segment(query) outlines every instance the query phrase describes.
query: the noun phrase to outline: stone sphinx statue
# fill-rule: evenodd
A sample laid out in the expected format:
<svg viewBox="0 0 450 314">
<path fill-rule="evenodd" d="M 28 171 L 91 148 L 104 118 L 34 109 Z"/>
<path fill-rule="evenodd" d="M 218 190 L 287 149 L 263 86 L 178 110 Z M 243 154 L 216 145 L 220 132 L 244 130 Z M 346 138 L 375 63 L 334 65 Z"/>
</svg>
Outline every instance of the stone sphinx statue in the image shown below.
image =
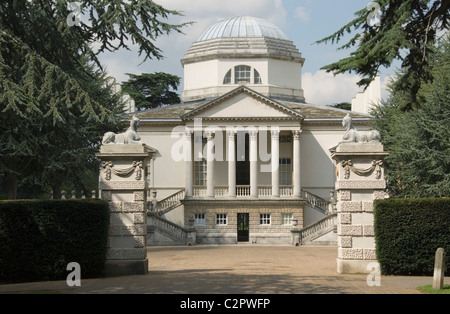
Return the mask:
<svg viewBox="0 0 450 314">
<path fill-rule="evenodd" d="M 342 125 L 346 128 L 346 132 L 343 137 L 343 140 L 339 143 L 359 143 L 380 142 L 381 140 L 381 136 L 379 131 L 375 130 L 363 131 L 359 131 L 353 126 L 352 119 L 348 113 L 343 119 Z"/>
<path fill-rule="evenodd" d="M 110 132 L 105 133 L 103 137 L 102 144 L 142 144 L 141 139 L 137 131 L 140 123 L 140 119 L 134 115 L 130 121 L 130 126 L 125 132 L 117 134 Z"/>
</svg>

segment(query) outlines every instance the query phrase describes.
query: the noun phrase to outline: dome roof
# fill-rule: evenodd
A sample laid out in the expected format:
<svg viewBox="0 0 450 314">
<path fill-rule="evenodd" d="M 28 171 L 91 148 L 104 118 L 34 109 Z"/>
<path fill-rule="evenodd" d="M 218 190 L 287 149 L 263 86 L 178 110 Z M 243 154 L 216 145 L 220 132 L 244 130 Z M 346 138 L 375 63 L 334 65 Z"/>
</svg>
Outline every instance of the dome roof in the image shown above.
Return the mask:
<svg viewBox="0 0 450 314">
<path fill-rule="evenodd" d="M 217 22 L 206 29 L 199 38 L 198 41 L 202 41 L 219 38 L 234 37 L 263 37 L 288 40 L 288 37 L 284 34 L 280 28 L 266 21 L 248 16 L 239 16 Z"/>
</svg>

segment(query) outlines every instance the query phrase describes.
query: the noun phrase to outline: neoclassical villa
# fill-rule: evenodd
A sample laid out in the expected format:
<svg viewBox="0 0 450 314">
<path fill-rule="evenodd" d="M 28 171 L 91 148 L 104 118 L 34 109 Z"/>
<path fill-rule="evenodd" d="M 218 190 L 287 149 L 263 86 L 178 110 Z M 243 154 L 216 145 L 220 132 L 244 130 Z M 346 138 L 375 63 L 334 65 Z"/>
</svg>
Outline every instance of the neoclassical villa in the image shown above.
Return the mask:
<svg viewBox="0 0 450 314">
<path fill-rule="evenodd" d="M 156 151 L 148 167 L 149 203 L 153 201 L 148 218 L 149 244 L 164 244 L 182 238 L 183 230 L 196 228 L 196 243 L 230 243 L 291 244 L 292 227 L 300 229 L 320 223 L 322 232 L 316 234 L 315 240 L 334 240 L 333 221 L 324 223 L 332 214 L 329 204 L 330 192 L 334 190 L 336 173 L 330 150 L 340 142 L 345 132 L 342 122 L 348 111 L 307 103 L 302 86 L 302 67 L 305 61 L 300 52 L 278 27 L 260 19 L 244 16 L 240 16 L 218 22 L 207 28 L 185 54 L 181 62 L 184 69 L 184 89 L 182 93 L 182 103 L 136 113 L 140 120 L 139 133 L 143 142 Z M 357 128 L 368 129 L 368 114 L 349 112 Z"/>
</svg>

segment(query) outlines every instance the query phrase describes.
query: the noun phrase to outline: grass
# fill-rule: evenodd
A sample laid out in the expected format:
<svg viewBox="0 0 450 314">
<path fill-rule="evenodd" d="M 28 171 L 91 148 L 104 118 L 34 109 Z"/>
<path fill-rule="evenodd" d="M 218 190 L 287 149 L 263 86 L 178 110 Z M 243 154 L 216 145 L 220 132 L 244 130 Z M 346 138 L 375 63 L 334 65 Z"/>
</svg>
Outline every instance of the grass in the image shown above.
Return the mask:
<svg viewBox="0 0 450 314">
<path fill-rule="evenodd" d="M 423 286 L 416 288 L 419 290 L 425 293 L 432 294 L 450 294 L 450 285 L 445 285 L 444 284 L 443 289 L 437 290 L 439 289 L 434 289 L 433 290 L 432 285 L 425 285 L 427 286 Z"/>
</svg>

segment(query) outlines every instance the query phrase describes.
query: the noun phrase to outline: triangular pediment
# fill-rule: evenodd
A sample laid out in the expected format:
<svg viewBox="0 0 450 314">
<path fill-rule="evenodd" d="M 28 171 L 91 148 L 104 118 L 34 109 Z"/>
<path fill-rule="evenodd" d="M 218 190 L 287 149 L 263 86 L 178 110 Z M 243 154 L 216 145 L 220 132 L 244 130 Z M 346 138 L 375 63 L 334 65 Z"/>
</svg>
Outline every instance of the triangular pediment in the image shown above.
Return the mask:
<svg viewBox="0 0 450 314">
<path fill-rule="evenodd" d="M 270 99 L 244 86 L 242 86 L 222 96 L 217 98 L 194 110 L 183 115 L 181 119 L 192 119 L 196 118 L 209 119 L 289 119 L 303 119 L 303 115 L 280 103 Z"/>
</svg>

